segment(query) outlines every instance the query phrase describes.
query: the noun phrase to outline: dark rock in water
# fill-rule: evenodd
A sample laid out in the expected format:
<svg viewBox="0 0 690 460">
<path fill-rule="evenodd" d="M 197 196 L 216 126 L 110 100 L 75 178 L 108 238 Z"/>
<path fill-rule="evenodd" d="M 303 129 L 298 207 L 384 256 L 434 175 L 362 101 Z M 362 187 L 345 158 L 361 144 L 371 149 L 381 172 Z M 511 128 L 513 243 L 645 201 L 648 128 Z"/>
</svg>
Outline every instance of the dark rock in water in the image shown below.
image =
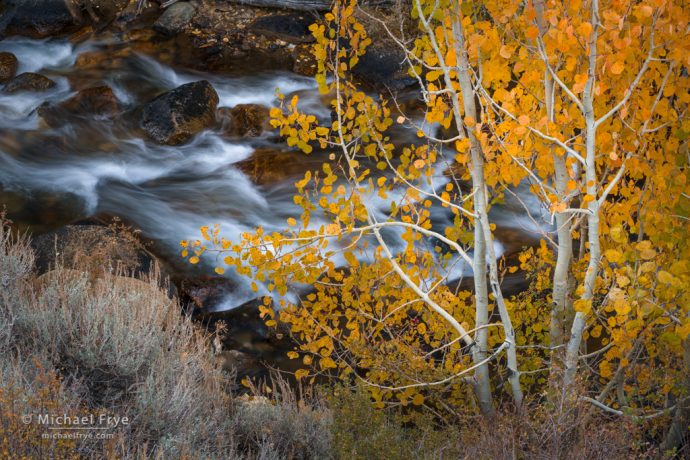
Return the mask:
<svg viewBox="0 0 690 460">
<path fill-rule="evenodd" d="M 355 77 L 372 87 L 378 89 L 385 87 L 395 90 L 399 90 L 417 84 L 416 80 L 407 74 L 407 67 L 403 51 L 394 44 L 388 44 L 378 43 L 368 47 L 366 51 L 352 71 Z"/>
<path fill-rule="evenodd" d="M 38 113 L 46 122 L 49 126 L 60 126 L 76 118 L 82 117 L 111 117 L 117 114 L 119 110 L 119 104 L 117 98 L 110 87 L 106 86 L 99 86 L 82 90 L 77 93 L 68 99 L 55 105 L 45 103 L 38 108 Z"/>
<path fill-rule="evenodd" d="M 256 149 L 251 157 L 236 163 L 235 166 L 248 176 L 255 184 L 263 185 L 276 184 L 288 180 L 297 179 L 304 176 L 305 172 L 314 168 L 319 168 L 325 159 L 320 155 L 314 154 L 306 156 L 300 154 L 298 162 L 294 152 L 269 149 Z"/>
<path fill-rule="evenodd" d="M 10 0 L 4 14 L 5 34 L 10 35 L 21 35 L 36 38 L 44 38 L 50 36 L 68 34 L 75 31 L 78 27 L 72 10 L 65 0 Z"/>
<path fill-rule="evenodd" d="M 255 137 L 260 135 L 266 130 L 270 129 L 270 117 L 268 108 L 257 104 L 240 104 L 230 109 L 224 107 L 218 109 L 218 117 L 221 120 L 223 131 L 230 136 L 244 136 Z"/>
<path fill-rule="evenodd" d="M 16 74 L 18 66 L 18 62 L 16 57 L 14 54 L 7 52 L 0 52 L 0 83 L 5 83 L 13 78 Z"/>
<path fill-rule="evenodd" d="M 154 24 L 153 28 L 158 32 L 165 35 L 175 35 L 183 31 L 186 26 L 190 23 L 196 12 L 197 6 L 191 2 L 178 2 L 167 8 Z"/>
<path fill-rule="evenodd" d="M 248 374 L 258 367 L 259 361 L 256 356 L 236 350 L 228 350 L 226 351 L 220 351 L 217 356 L 221 369 L 227 372 L 235 372 L 238 376 L 242 376 Z"/>
<path fill-rule="evenodd" d="M 90 19 L 93 23 L 98 24 L 106 23 L 112 20 L 126 7 L 131 3 L 129 0 L 67 0 L 70 4 L 72 13 L 74 17 L 78 18 L 81 22 L 85 22 L 86 19 Z"/>
<path fill-rule="evenodd" d="M 94 225 L 68 225 L 56 231 L 41 235 L 33 238 L 32 243 L 36 256 L 35 268 L 39 274 L 45 273 L 53 269 L 58 261 L 66 268 L 90 271 L 106 271 L 114 272 L 120 269 L 125 271 L 129 274 L 136 275 L 146 274 L 152 272 L 156 265 L 156 259 L 133 236 L 120 234 L 109 227 Z"/>
<path fill-rule="evenodd" d="M 213 86 L 207 81 L 199 81 L 180 86 L 159 96 L 144 106 L 140 122 L 141 126 L 153 140 L 161 144 L 178 145 L 188 140 L 201 131 L 215 125 L 215 114 L 219 98 Z"/>
<path fill-rule="evenodd" d="M 181 282 L 180 291 L 183 302 L 191 303 L 195 310 L 211 310 L 219 306 L 227 296 L 236 290 L 237 286 L 230 280 L 223 277 L 210 276 L 190 279 L 186 279 Z"/>
<path fill-rule="evenodd" d="M 293 64 L 293 72 L 302 75 L 311 77 L 315 75 L 318 69 L 317 63 L 312 51 L 312 46 L 307 44 L 300 44 L 294 48 L 292 52 Z"/>
<path fill-rule="evenodd" d="M 44 91 L 52 88 L 56 85 L 54 81 L 40 74 L 30 72 L 26 72 L 15 77 L 6 84 L 3 90 L 6 93 L 13 93 L 23 91 Z"/>
<path fill-rule="evenodd" d="M 202 311 L 193 316 L 194 320 L 204 324 L 210 331 L 217 331 L 220 326 L 223 330 L 222 341 L 222 349 L 257 349 L 256 345 L 260 343 L 275 342 L 283 339 L 286 331 L 281 330 L 280 332 L 266 326 L 260 315 L 259 306 L 262 302 L 261 298 L 247 302 L 237 308 L 219 311 Z"/>
<path fill-rule="evenodd" d="M 248 26 L 248 30 L 253 33 L 263 35 L 272 38 L 280 39 L 292 43 L 301 43 L 312 42 L 314 39 L 309 30 L 309 26 L 316 21 L 313 17 L 307 14 L 284 14 L 282 15 L 270 15 L 257 18 L 253 23 Z"/>
</svg>

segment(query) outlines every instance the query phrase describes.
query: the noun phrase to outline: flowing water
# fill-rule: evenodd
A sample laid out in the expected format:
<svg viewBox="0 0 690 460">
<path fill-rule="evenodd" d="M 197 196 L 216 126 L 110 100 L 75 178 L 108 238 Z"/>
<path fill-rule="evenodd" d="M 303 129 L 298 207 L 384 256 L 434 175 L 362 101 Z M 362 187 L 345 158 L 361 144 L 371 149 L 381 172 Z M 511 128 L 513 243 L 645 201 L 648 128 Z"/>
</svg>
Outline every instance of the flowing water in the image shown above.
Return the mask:
<svg viewBox="0 0 690 460">
<path fill-rule="evenodd" d="M 306 156 L 288 153 L 278 139 L 269 135 L 250 139 L 230 138 L 217 131 L 206 131 L 187 144 L 173 147 L 157 145 L 144 138 L 136 125 L 136 108 L 160 93 L 188 82 L 205 79 L 212 83 L 219 95 L 221 106 L 231 107 L 241 103 L 274 104 L 276 87 L 285 95 L 299 94 L 302 107 L 323 117 L 329 116 L 312 79 L 285 72 L 253 70 L 228 74 L 208 74 L 171 67 L 149 56 L 134 52 L 93 69 L 77 69 L 74 64 L 80 54 L 112 46 L 112 42 L 91 40 L 76 46 L 65 40 L 35 40 L 22 38 L 0 41 L 0 51 L 14 52 L 20 63 L 19 72 L 39 72 L 57 81 L 56 87 L 46 92 L 26 92 L 9 95 L 0 93 L 0 205 L 7 205 L 13 220 L 36 234 L 93 216 L 118 216 L 155 242 L 155 253 L 170 262 L 178 272 L 193 275 L 212 272 L 212 263 L 192 268 L 179 258 L 179 240 L 199 238 L 199 226 L 219 223 L 224 237 L 233 238 L 260 225 L 269 231 L 284 228 L 286 218 L 299 212 L 292 201 L 294 181 L 325 158 L 318 155 Z M 76 89 L 103 84 L 112 87 L 125 111 L 117 120 L 83 118 L 58 128 L 45 127 L 36 113 L 36 108 L 45 102 L 59 102 L 73 95 Z M 513 251 L 534 242 L 536 225 L 524 217 L 519 203 L 509 202 L 493 214 L 502 231 L 498 235 L 497 249 L 500 253 Z M 236 279 L 237 289 L 215 309 L 225 309 L 237 306 L 254 297 L 245 280 Z M 433 215 L 435 221 L 450 223 L 448 214 Z M 242 171 L 261 169 L 259 178 Z M 465 267 L 457 269 L 456 277 L 468 273 Z M 528 205 L 537 212 L 539 205 L 532 200 Z M 438 186 L 446 179 L 439 175 Z"/>
</svg>

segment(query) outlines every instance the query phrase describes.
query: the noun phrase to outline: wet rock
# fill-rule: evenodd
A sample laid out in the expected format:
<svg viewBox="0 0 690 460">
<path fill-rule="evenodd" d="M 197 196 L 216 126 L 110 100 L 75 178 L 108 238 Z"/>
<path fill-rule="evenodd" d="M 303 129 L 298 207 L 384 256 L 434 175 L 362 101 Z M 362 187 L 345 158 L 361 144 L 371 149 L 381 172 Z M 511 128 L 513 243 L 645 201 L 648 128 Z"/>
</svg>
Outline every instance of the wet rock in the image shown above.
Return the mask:
<svg viewBox="0 0 690 460">
<path fill-rule="evenodd" d="M 18 66 L 18 62 L 16 57 L 14 54 L 7 52 L 0 52 L 0 83 L 5 83 L 13 78 L 16 74 Z"/>
<path fill-rule="evenodd" d="M 44 91 L 52 88 L 56 85 L 54 81 L 40 74 L 30 72 L 26 72 L 15 77 L 6 84 L 3 90 L 6 93 L 14 93 L 22 91 Z"/>
<path fill-rule="evenodd" d="M 243 137 L 247 136 L 254 137 L 261 135 L 265 131 L 271 129 L 269 111 L 267 107 L 256 104 L 239 104 L 232 108 L 223 107 L 218 109 L 218 117 L 221 121 L 222 128 L 226 135 Z"/>
<path fill-rule="evenodd" d="M 124 59 L 132 54 L 131 50 L 128 48 L 122 48 L 124 49 L 119 49 L 103 51 L 99 50 L 85 52 L 78 55 L 75 62 L 75 68 L 82 70 L 91 70 L 96 69 L 111 70 L 121 66 Z"/>
<path fill-rule="evenodd" d="M 230 373 L 235 372 L 239 376 L 248 374 L 257 367 L 259 363 L 256 357 L 238 350 L 228 350 L 226 351 L 221 351 L 217 356 L 220 368 L 225 371 Z"/>
<path fill-rule="evenodd" d="M 140 122 L 141 126 L 153 140 L 161 144 L 178 145 L 190 139 L 196 134 L 214 125 L 215 121 L 215 114 L 219 98 L 213 86 L 207 81 L 199 81 L 180 86 L 159 96 L 144 106 Z"/>
<path fill-rule="evenodd" d="M 230 280 L 224 277 L 209 276 L 182 280 L 180 287 L 180 292 L 182 300 L 190 304 L 194 307 L 195 311 L 204 310 L 211 310 L 220 305 L 226 297 L 232 293 L 238 287 Z"/>
<path fill-rule="evenodd" d="M 315 154 L 307 156 L 289 152 L 270 149 L 257 149 L 250 158 L 236 163 L 236 166 L 244 173 L 255 183 L 261 185 L 265 185 L 274 184 L 304 176 L 305 172 L 320 167 L 324 160 L 322 156 Z"/>
<path fill-rule="evenodd" d="M 193 2 L 178 2 L 167 8 L 164 12 L 153 25 L 154 30 L 164 35 L 175 35 L 183 31 L 188 24 L 190 23 L 196 12 L 198 6 Z"/>
<path fill-rule="evenodd" d="M 312 51 L 312 46 L 305 44 L 301 44 L 292 49 L 293 67 L 293 72 L 302 75 L 310 77 L 316 75 L 317 69 L 318 71 L 317 63 Z"/>
<path fill-rule="evenodd" d="M 353 75 L 366 84 L 376 89 L 384 88 L 384 87 L 396 90 L 400 90 L 416 84 L 416 80 L 407 74 L 407 67 L 405 63 L 405 55 L 395 44 L 378 43 L 368 47 L 364 55 L 360 58 L 359 62 L 353 69 Z"/>
<path fill-rule="evenodd" d="M 94 225 L 69 225 L 57 230 L 33 238 L 32 243 L 36 256 L 35 268 L 39 274 L 45 273 L 53 269 L 59 261 L 65 268 L 69 268 L 97 272 L 123 270 L 134 275 L 139 275 L 151 273 L 156 269 L 157 263 L 156 258 L 144 248 L 134 236 L 120 233 L 109 227 Z"/>
<path fill-rule="evenodd" d="M 70 3 L 72 14 L 79 22 L 85 22 L 89 20 L 95 24 L 103 24 L 113 20 L 125 8 L 131 3 L 129 0 L 68 0 Z"/>
<path fill-rule="evenodd" d="M 75 31 L 78 27 L 73 12 L 65 0 L 10 0 L 5 13 L 6 25 L 5 34 L 10 35 L 22 35 L 37 38 L 43 38 L 51 36 L 67 34 Z"/>
<path fill-rule="evenodd" d="M 283 40 L 292 43 L 305 43 L 315 41 L 309 30 L 309 26 L 316 21 L 311 15 L 305 14 L 282 14 L 280 15 L 271 15 L 259 17 L 248 26 L 248 30 L 253 33 L 263 35 L 267 37 Z"/>
<path fill-rule="evenodd" d="M 119 103 L 111 88 L 107 86 L 99 86 L 82 90 L 66 100 L 54 105 L 45 103 L 38 108 L 38 113 L 49 126 L 59 126 L 74 120 L 75 118 L 112 117 L 116 115 L 119 111 Z"/>
</svg>

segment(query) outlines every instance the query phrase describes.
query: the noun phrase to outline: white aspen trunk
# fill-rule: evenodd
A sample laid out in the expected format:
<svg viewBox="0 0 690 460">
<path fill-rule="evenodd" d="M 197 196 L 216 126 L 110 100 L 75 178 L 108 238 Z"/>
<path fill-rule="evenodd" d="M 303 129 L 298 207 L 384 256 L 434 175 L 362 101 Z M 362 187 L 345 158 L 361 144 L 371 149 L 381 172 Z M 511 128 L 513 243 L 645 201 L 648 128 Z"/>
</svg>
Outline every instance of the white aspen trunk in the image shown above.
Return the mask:
<svg viewBox="0 0 690 460">
<path fill-rule="evenodd" d="M 598 0 L 592 0 L 591 24 L 593 29 L 589 44 L 589 59 L 588 78 L 584 91 L 582 103 L 584 109 L 583 113 L 585 120 L 585 140 L 586 158 L 585 173 L 587 194 L 593 199 L 588 203 L 587 238 L 589 245 L 589 261 L 584 282 L 584 292 L 581 298 L 591 304 L 595 293 L 595 285 L 599 270 L 601 256 L 599 222 L 599 202 L 597 198 L 596 145 L 596 125 L 593 104 L 597 49 L 596 43 L 598 36 Z M 577 370 L 581 343 L 586 324 L 586 312 L 579 311 L 575 314 L 571 330 L 571 335 L 566 350 L 564 383 L 567 387 L 573 383 Z"/>
<path fill-rule="evenodd" d="M 485 267 L 488 258 L 490 285 L 496 301 L 503 326 L 507 347 L 506 351 L 508 364 L 508 378 L 516 407 L 521 407 L 523 396 L 519 380 L 520 376 L 517 360 L 515 334 L 498 279 L 498 270 L 494 245 L 488 216 L 486 186 L 484 174 L 484 158 L 481 145 L 471 129 L 466 129 L 470 141 L 471 159 L 471 175 L 474 193 L 475 229 L 479 228 L 481 232 L 475 232 L 475 245 L 483 238 L 487 257 L 482 260 L 475 253 L 475 265 L 481 264 Z M 464 35 L 459 15 L 457 20 L 453 22 L 453 31 L 456 42 L 456 52 L 458 63 L 458 76 L 463 98 L 464 112 L 466 116 L 476 117 L 475 93 L 472 85 L 468 58 L 464 43 Z M 480 276 L 475 271 L 475 286 L 481 286 L 486 290 L 486 271 L 484 267 L 483 281 L 478 282 Z M 460 133 L 464 130 L 464 126 L 459 126 Z M 459 123 L 463 119 L 456 117 Z"/>
<path fill-rule="evenodd" d="M 480 219 L 475 219 L 473 272 L 474 270 L 475 304 L 475 310 L 476 328 L 488 323 L 488 289 L 486 281 L 486 252 L 487 244 L 480 226 Z M 435 33 L 425 16 L 419 0 L 415 0 L 415 5 L 421 21 L 437 56 L 439 60 L 439 64 L 443 69 L 445 87 L 451 91 L 454 120 L 459 133 L 464 133 L 463 112 L 458 99 L 462 96 L 455 91 L 450 70 L 444 63 L 445 57 L 441 52 L 436 41 Z M 478 366 L 475 372 L 475 392 L 479 402 L 481 412 L 486 416 L 492 416 L 494 412 L 490 383 L 488 362 Z M 482 363 L 488 355 L 488 329 L 481 328 L 477 331 L 472 352 L 474 364 Z M 466 88 L 462 88 L 464 96 L 462 100 L 472 100 L 471 111 L 464 113 L 474 115 L 474 93 L 470 85 L 469 92 L 465 93 Z M 464 51 L 464 43 L 455 42 L 456 54 L 465 56 Z M 473 173 L 473 190 L 477 191 L 479 186 L 483 197 L 483 181 L 479 184 L 475 182 Z M 458 27 L 461 17 L 459 13 L 453 19 L 453 28 Z M 453 9 L 459 12 L 459 3 L 453 3 Z M 483 169 L 483 157 L 480 165 Z M 467 67 L 466 74 L 469 75 Z M 477 199 L 475 194 L 475 204 Z"/>
<path fill-rule="evenodd" d="M 488 310 L 488 290 L 486 280 L 486 247 L 480 223 L 476 221 L 474 232 L 474 246 L 473 267 L 475 294 L 475 327 L 479 328 L 474 336 L 477 349 L 475 363 L 483 361 L 488 355 L 488 341 L 489 329 L 483 326 L 489 323 Z M 476 383 L 476 394 L 483 414 L 493 414 L 489 369 L 487 364 L 478 367 L 474 375 Z"/>
<path fill-rule="evenodd" d="M 555 215 L 556 220 L 558 243 L 553 278 L 553 305 L 551 313 L 550 330 L 550 345 L 554 347 L 563 345 L 565 316 L 569 313 L 568 297 L 569 285 L 568 277 L 572 256 L 572 235 L 570 230 L 568 214 L 559 212 Z M 564 151 L 561 156 L 556 148 L 551 147 L 554 166 L 554 183 L 558 196 L 559 201 L 564 201 L 567 194 L 568 175 Z M 555 123 L 554 105 L 555 89 L 554 82 L 549 70 L 545 67 L 544 76 L 544 86 L 545 92 L 544 97 L 548 120 Z M 543 0 L 538 0 L 534 2 L 535 7 L 537 24 L 541 37 L 547 32 L 543 16 L 544 5 Z M 548 67 L 548 63 L 544 64 Z"/>
</svg>

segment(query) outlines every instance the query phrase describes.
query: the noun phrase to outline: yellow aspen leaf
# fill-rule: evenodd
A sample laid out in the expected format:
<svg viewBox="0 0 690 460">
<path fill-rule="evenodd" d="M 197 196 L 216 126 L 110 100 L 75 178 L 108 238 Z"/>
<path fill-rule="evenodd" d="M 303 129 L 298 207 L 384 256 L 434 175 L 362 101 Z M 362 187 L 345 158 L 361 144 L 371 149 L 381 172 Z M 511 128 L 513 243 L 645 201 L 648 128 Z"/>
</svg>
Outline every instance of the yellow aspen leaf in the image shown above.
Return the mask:
<svg viewBox="0 0 690 460">
<path fill-rule="evenodd" d="M 554 213 L 559 213 L 564 212 L 567 208 L 567 207 L 566 203 L 562 202 L 558 202 L 556 203 L 552 203 L 551 206 L 551 212 Z"/>
<path fill-rule="evenodd" d="M 583 203 L 586 204 L 595 200 L 594 196 L 589 194 L 586 194 L 583 198 Z"/>
<path fill-rule="evenodd" d="M 474 127 L 476 124 L 476 120 L 471 116 L 465 116 L 463 120 L 466 126 L 470 128 Z"/>
<path fill-rule="evenodd" d="M 335 368 L 337 368 L 337 365 L 333 359 L 329 357 L 323 357 L 320 361 L 320 367 L 324 370 Z"/>
<path fill-rule="evenodd" d="M 287 222 L 290 227 L 295 226 L 297 223 L 296 219 L 295 219 L 291 217 L 287 219 Z"/>
<path fill-rule="evenodd" d="M 300 356 L 299 355 L 297 352 L 293 351 L 289 351 L 287 354 L 287 356 L 291 359 L 296 359 Z"/>
<path fill-rule="evenodd" d="M 566 185 L 566 187 L 568 191 L 572 191 L 577 189 L 577 182 L 574 180 L 569 180 Z"/>
<path fill-rule="evenodd" d="M 401 116 L 398 116 L 396 120 L 398 124 L 403 124 L 405 121 L 406 120 L 404 116 L 400 115 Z"/>
<path fill-rule="evenodd" d="M 605 256 L 608 261 L 612 263 L 617 263 L 621 261 L 623 256 L 621 252 L 615 249 L 610 249 L 605 251 Z"/>
<path fill-rule="evenodd" d="M 654 258 L 657 254 L 655 250 L 650 248 L 651 249 L 645 249 L 640 252 L 640 258 L 644 260 L 650 260 Z"/>
<path fill-rule="evenodd" d="M 427 329 L 427 327 L 425 323 L 420 322 L 417 326 L 417 330 L 419 334 L 423 335 L 426 333 Z"/>
<path fill-rule="evenodd" d="M 295 372 L 295 376 L 296 380 L 300 380 L 303 378 L 308 376 L 309 375 L 309 371 L 305 369 L 300 369 Z"/>
<path fill-rule="evenodd" d="M 225 269 L 221 267 L 216 267 L 214 271 L 219 275 L 223 275 L 225 273 Z"/>
<path fill-rule="evenodd" d="M 424 404 L 424 400 L 425 400 L 424 396 L 418 393 L 418 394 L 415 395 L 412 400 L 412 404 L 416 406 L 420 406 Z"/>
<path fill-rule="evenodd" d="M 536 39 L 539 35 L 539 30 L 536 26 L 532 25 L 527 28 L 526 32 L 526 36 L 531 39 Z"/>
<path fill-rule="evenodd" d="M 506 44 L 502 45 L 499 51 L 500 56 L 506 59 L 509 59 L 512 55 L 513 52 Z"/>
<path fill-rule="evenodd" d="M 416 169 L 422 169 L 424 168 L 426 164 L 425 161 L 421 159 L 416 159 L 413 164 Z"/>
<path fill-rule="evenodd" d="M 593 29 L 591 23 L 587 22 L 582 22 L 584 23 L 581 23 L 577 30 L 583 38 L 588 39 L 591 34 Z"/>
<path fill-rule="evenodd" d="M 591 300 L 581 298 L 577 300 L 573 303 L 573 307 L 575 311 L 585 313 L 583 314 L 588 314 L 591 310 Z"/>
<path fill-rule="evenodd" d="M 198 256 L 192 256 L 189 260 L 190 263 L 193 264 L 198 264 L 200 260 Z"/>
<path fill-rule="evenodd" d="M 672 284 L 675 280 L 674 276 L 668 272 L 663 270 L 662 270 L 657 273 L 657 277 L 660 282 L 663 283 L 668 284 Z"/>
<path fill-rule="evenodd" d="M 520 115 L 522 116 L 518 117 L 518 121 L 521 126 L 527 126 L 530 122 L 530 117 L 527 115 Z"/>
<path fill-rule="evenodd" d="M 625 69 L 625 65 L 622 61 L 617 61 L 609 68 L 610 72 L 614 75 L 620 75 L 623 71 Z"/>
</svg>

